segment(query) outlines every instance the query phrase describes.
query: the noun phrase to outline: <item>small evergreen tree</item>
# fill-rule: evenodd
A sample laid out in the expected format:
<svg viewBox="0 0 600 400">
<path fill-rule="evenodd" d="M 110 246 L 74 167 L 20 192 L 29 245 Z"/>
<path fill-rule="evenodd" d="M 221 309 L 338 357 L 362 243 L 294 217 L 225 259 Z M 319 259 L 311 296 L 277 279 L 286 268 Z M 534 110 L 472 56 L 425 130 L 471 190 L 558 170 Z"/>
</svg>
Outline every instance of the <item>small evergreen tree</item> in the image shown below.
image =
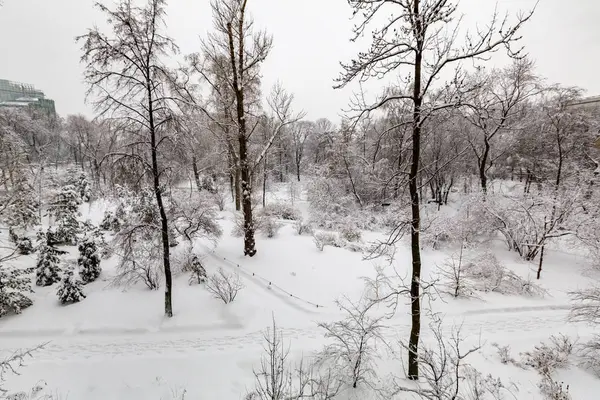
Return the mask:
<svg viewBox="0 0 600 400">
<path fill-rule="evenodd" d="M 49 213 L 54 216 L 56 225 L 56 237 L 59 242 L 74 245 L 76 242 L 76 236 L 80 231 L 80 225 L 77 217 L 81 215 L 79 211 L 80 197 L 73 186 L 69 185 L 63 187 L 61 191 L 55 196 L 54 200 L 49 208 Z"/>
<path fill-rule="evenodd" d="M 20 269 L 10 266 L 4 265 L 0 265 L 0 317 L 10 313 L 18 314 L 24 309 L 32 305 L 33 302 L 27 295 L 34 292 L 31 287 L 31 278 L 27 275 L 33 272 L 33 268 L 25 269 Z"/>
<path fill-rule="evenodd" d="M 91 198 L 91 187 L 89 183 L 85 174 L 86 173 L 81 173 L 77 182 L 76 187 L 77 190 L 79 194 L 81 201 L 85 202 L 89 202 Z"/>
<path fill-rule="evenodd" d="M 73 270 L 69 270 L 64 276 L 58 288 L 57 293 L 59 300 L 63 305 L 75 303 L 83 300 L 86 296 L 83 291 L 83 283 L 78 279 L 74 275 Z"/>
<path fill-rule="evenodd" d="M 190 285 L 196 284 L 205 283 L 207 278 L 207 274 L 205 269 L 196 255 L 194 255 L 192 259 L 191 268 L 192 272 L 189 281 Z"/>
<path fill-rule="evenodd" d="M 40 223 L 39 216 L 39 202 L 35 192 L 31 186 L 24 177 L 20 177 L 15 184 L 12 191 L 11 200 L 9 204 L 3 212 L 3 220 L 8 226 L 14 229 L 19 229 L 26 230 Z"/>
<path fill-rule="evenodd" d="M 65 252 L 57 249 L 54 245 L 54 243 L 51 239 L 51 235 L 47 233 L 45 238 L 43 238 L 39 248 L 36 270 L 36 286 L 49 286 L 60 280 L 60 274 L 61 270 L 60 265 L 60 260 L 59 256 Z"/>
<path fill-rule="evenodd" d="M 78 263 L 80 269 L 79 272 L 81 278 L 84 284 L 86 284 L 95 281 L 99 276 L 101 272 L 100 259 L 96 243 L 91 237 L 85 237 L 80 243 L 78 247 L 79 252 Z"/>
</svg>

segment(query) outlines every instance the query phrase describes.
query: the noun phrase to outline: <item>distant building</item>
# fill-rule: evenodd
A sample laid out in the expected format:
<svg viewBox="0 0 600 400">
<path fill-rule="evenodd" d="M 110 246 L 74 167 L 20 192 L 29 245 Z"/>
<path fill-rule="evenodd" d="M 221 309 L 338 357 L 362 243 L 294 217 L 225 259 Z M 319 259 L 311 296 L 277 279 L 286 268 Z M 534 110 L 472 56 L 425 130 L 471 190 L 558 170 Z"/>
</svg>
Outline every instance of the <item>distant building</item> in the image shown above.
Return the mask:
<svg viewBox="0 0 600 400">
<path fill-rule="evenodd" d="M 585 97 L 574 101 L 567 105 L 569 106 L 567 107 L 578 108 L 593 110 L 600 110 L 600 96 L 592 96 L 590 97 Z"/>
<path fill-rule="evenodd" d="M 43 110 L 50 114 L 55 114 L 55 100 L 47 99 L 43 91 L 36 89 L 33 85 L 0 79 L 0 107 L 31 107 Z"/>
</svg>

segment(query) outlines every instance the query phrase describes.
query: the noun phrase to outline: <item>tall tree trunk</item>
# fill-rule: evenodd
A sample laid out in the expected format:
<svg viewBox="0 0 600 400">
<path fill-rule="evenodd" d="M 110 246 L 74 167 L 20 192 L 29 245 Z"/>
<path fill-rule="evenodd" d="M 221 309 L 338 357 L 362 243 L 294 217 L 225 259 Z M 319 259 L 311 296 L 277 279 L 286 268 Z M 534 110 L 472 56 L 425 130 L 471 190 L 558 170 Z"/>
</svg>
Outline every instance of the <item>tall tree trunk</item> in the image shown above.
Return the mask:
<svg viewBox="0 0 600 400">
<path fill-rule="evenodd" d="M 197 187 L 197 191 L 200 192 L 201 190 L 201 185 L 200 178 L 197 166 L 197 159 L 195 155 L 193 155 L 192 158 L 192 165 L 195 182 Z"/>
<path fill-rule="evenodd" d="M 420 19 L 419 0 L 415 0 L 413 8 L 417 41 L 417 48 L 415 56 L 414 74 L 413 97 L 414 106 L 413 113 L 412 140 L 412 158 L 409 176 L 409 189 L 411 201 L 411 232 L 410 236 L 411 242 L 412 271 L 410 291 L 411 299 L 411 327 L 408 354 L 408 379 L 418 381 L 419 373 L 418 349 L 420 334 L 420 288 L 421 266 L 420 241 L 420 209 L 418 180 L 420 157 L 421 117 L 422 96 L 421 91 L 421 73 L 423 41 L 422 23 Z"/>
<path fill-rule="evenodd" d="M 161 236 L 163 248 L 163 263 L 165 278 L 165 314 L 168 318 L 173 316 L 172 305 L 172 278 L 170 264 L 169 230 L 167 217 L 164 206 L 160 185 L 160 172 L 158 167 L 156 131 L 154 120 L 154 112 L 153 108 L 154 102 L 151 94 L 153 89 L 151 83 L 147 82 L 148 103 L 149 123 L 149 128 L 151 139 L 151 152 L 153 187 L 159 211 L 161 222 Z M 149 70 L 147 76 L 151 76 Z"/>
<path fill-rule="evenodd" d="M 268 156 L 266 152 L 264 158 L 263 163 L 263 167 L 262 196 L 262 205 L 264 209 L 266 206 L 266 198 L 267 178 L 267 173 L 268 163 L 267 158 Z"/>
<path fill-rule="evenodd" d="M 230 60 L 232 65 L 233 75 L 233 87 L 236 99 L 236 109 L 238 128 L 239 157 L 242 198 L 242 209 L 244 216 L 244 255 L 253 257 L 256 253 L 254 234 L 254 227 L 252 211 L 252 191 L 251 172 L 248 158 L 247 145 L 247 133 L 244 98 L 244 87 L 242 79 L 244 71 L 244 59 L 245 55 L 244 40 L 245 36 L 241 33 L 244 31 L 244 14 L 242 9 L 242 14 L 239 19 L 239 25 L 237 28 L 239 32 L 238 54 L 236 59 L 233 30 L 231 23 L 227 24 L 229 42 Z M 240 65 L 236 65 L 236 60 L 239 64 Z"/>
<path fill-rule="evenodd" d="M 484 135 L 484 144 L 485 146 L 484 151 L 480 160 L 479 171 L 480 182 L 482 191 L 485 196 L 487 193 L 487 176 L 486 174 L 487 160 L 489 156 L 490 146 L 488 137 Z"/>
</svg>

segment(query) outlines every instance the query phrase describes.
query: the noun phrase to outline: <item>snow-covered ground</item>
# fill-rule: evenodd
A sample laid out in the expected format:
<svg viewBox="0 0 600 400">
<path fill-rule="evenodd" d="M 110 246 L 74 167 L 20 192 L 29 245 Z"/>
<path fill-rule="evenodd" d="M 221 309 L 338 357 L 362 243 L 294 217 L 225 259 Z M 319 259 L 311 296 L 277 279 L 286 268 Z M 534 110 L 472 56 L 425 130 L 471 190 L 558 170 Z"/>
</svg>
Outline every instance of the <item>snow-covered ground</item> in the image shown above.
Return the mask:
<svg viewBox="0 0 600 400">
<path fill-rule="evenodd" d="M 375 277 L 375 267 L 395 268 L 401 275 L 410 269 L 410 253 L 406 246 L 400 248 L 391 267 L 383 259 L 363 260 L 362 254 L 327 246 L 323 252 L 317 250 L 311 236 L 298 236 L 291 224 L 285 224 L 275 239 L 257 237 L 257 255 L 251 259 L 242 257 L 242 239 L 230 235 L 234 224 L 231 210 L 220 213 L 224 235 L 216 247 L 196 245 L 205 254 L 204 263 L 209 274 L 220 268 L 239 273 L 245 286 L 234 303 L 225 305 L 199 286 L 189 286 L 185 275 L 176 276 L 174 283 L 174 318 L 163 318 L 163 291 L 148 291 L 143 285 L 127 289 L 111 287 L 109 279 L 116 260 L 104 261 L 101 279 L 86 286 L 87 300 L 64 307 L 58 304 L 54 287 L 35 288 L 34 305 L 19 315 L 0 319 L 0 355 L 47 342 L 17 375 L 9 376 L 5 386 L 11 390 L 25 390 L 43 379 L 51 393 L 62 399 L 180 399 L 185 390 L 187 399 L 242 399 L 254 385 L 253 368 L 259 364 L 263 345 L 263 331 L 275 319 L 296 358 L 319 350 L 324 344 L 323 333 L 316 323 L 338 320 L 344 315 L 334 301 L 343 296 L 357 300 L 364 291 L 364 277 Z M 460 325 L 467 344 L 483 342 L 483 350 L 468 361 L 479 369 L 519 386 L 518 399 L 542 399 L 537 388 L 539 377 L 536 372 L 501 364 L 492 343 L 511 346 L 515 357 L 547 339 L 552 334 L 563 333 L 583 340 L 594 334 L 593 327 L 565 322 L 569 308 L 568 291 L 589 285 L 592 280 L 583 273 L 586 260 L 580 255 L 549 249 L 540 283 L 549 293 L 543 298 L 486 294 L 480 299 L 435 299 L 431 308 L 445 315 L 445 329 Z M 596 400 L 600 391 L 600 380 L 575 366 L 559 372 L 559 380 L 569 384 L 573 400 Z M 521 260 L 499 241 L 490 243 L 490 250 L 509 268 L 524 277 L 530 276 L 537 266 Z M 408 306 L 402 304 L 395 316 L 388 321 L 385 336 L 390 339 L 408 337 L 409 323 Z M 431 275 L 434 267 L 448 257 L 446 252 L 423 249 L 424 276 Z M 84 217 L 99 223 L 104 209 L 101 205 L 83 206 Z M 401 369 L 403 365 L 385 361 L 384 369 Z M 307 213 L 307 202 L 296 199 L 295 206 Z M 422 330 L 424 343 L 431 337 L 425 322 Z M 376 239 L 380 233 L 364 232 L 365 240 Z M 33 263 L 35 258 L 24 257 L 18 262 Z M 285 191 L 275 194 L 283 199 Z M 69 257 L 76 258 L 76 249 Z"/>
</svg>

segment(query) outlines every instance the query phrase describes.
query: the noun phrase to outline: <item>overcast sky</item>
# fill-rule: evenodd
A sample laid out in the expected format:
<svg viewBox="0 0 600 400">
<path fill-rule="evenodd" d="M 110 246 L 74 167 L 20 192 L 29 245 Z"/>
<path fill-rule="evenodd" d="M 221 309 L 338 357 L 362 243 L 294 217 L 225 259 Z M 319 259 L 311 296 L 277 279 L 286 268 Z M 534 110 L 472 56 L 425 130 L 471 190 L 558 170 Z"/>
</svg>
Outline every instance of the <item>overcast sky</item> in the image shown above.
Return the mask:
<svg viewBox="0 0 600 400">
<path fill-rule="evenodd" d="M 352 89 L 332 90 L 332 80 L 340 72 L 339 61 L 348 59 L 362 47 L 349 41 L 353 23 L 350 19 L 351 12 L 346 0 L 249 0 L 250 8 L 258 27 L 263 27 L 273 34 L 275 46 L 263 69 L 264 92 L 278 79 L 296 96 L 296 107 L 306 110 L 310 119 L 326 117 L 338 122 L 340 110 L 346 106 Z M 74 40 L 75 36 L 85 33 L 87 28 L 105 20 L 93 10 L 93 0 L 4 0 L 4 6 L 0 8 L 0 78 L 34 84 L 56 101 L 57 109 L 61 115 L 81 113 L 91 116 L 93 111 L 84 103 L 85 87 L 82 82 L 79 47 Z M 600 0 L 540 0 L 535 15 L 523 30 L 523 44 L 536 63 L 538 73 L 552 82 L 579 86 L 587 90 L 588 95 L 600 95 L 600 80 L 598 69 L 600 62 Z M 211 27 L 209 0 L 170 0 L 168 21 L 169 34 L 176 39 L 184 54 L 197 51 L 199 47 L 199 36 L 204 36 Z M 470 20 L 485 23 L 493 11 L 496 0 L 461 0 L 460 9 Z M 513 12 L 530 9 L 536 2 L 531 0 L 498 0 L 499 9 Z M 370 88 L 375 89 L 379 83 L 374 82 Z"/>
</svg>

